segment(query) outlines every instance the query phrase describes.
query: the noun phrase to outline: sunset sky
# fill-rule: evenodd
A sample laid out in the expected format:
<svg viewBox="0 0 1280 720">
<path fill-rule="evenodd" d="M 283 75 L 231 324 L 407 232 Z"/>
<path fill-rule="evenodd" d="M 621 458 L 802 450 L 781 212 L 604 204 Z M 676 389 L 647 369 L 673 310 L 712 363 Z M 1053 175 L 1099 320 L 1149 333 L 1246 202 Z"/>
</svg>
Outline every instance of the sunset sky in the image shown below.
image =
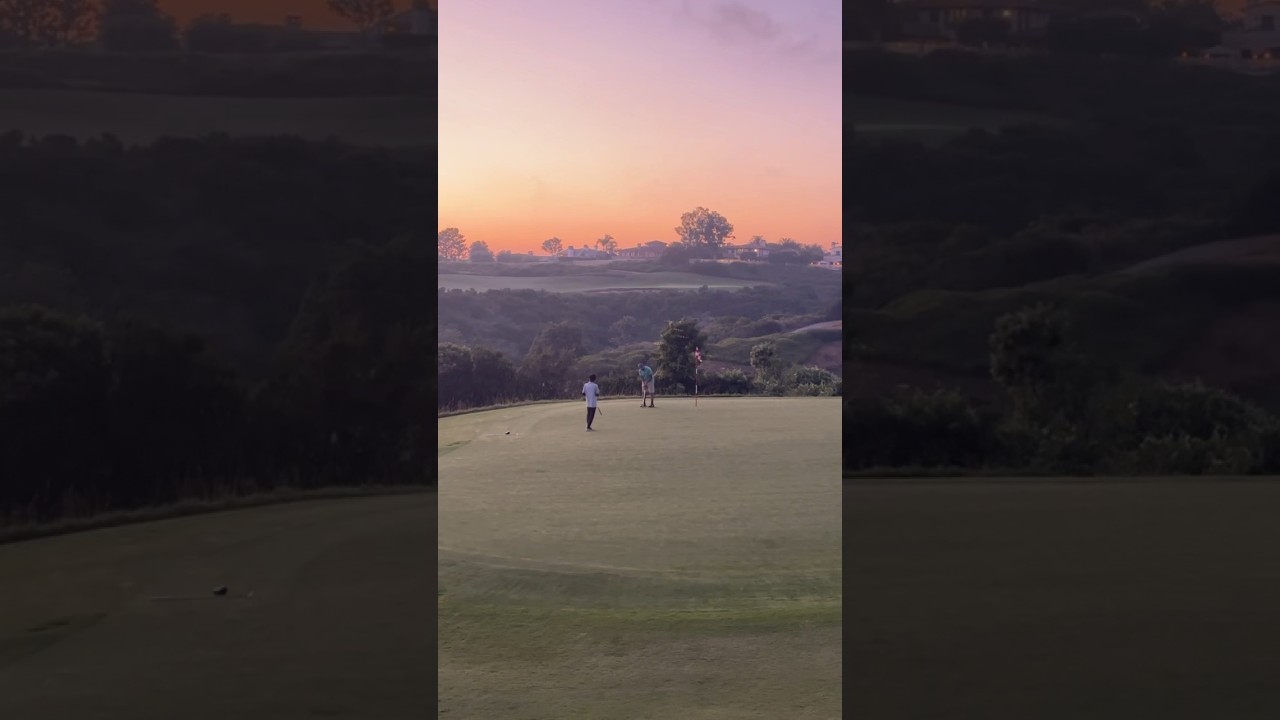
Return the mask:
<svg viewBox="0 0 1280 720">
<path fill-rule="evenodd" d="M 534 251 L 549 236 L 580 248 L 609 233 L 624 247 L 651 240 L 674 241 L 681 214 L 702 205 L 727 216 L 740 243 L 759 233 L 773 242 L 783 237 L 826 246 L 841 238 L 841 16 L 839 0 L 543 0 L 443 2 L 439 22 L 439 225 L 459 228 L 469 241 L 485 240 L 493 250 Z"/>
</svg>

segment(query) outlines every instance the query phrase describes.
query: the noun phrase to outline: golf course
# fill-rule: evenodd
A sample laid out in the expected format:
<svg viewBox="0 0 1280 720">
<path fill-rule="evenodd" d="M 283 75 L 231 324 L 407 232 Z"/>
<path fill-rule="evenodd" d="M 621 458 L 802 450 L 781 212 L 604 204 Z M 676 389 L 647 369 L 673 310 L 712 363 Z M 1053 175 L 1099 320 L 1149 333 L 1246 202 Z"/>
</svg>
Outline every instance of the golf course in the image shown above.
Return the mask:
<svg viewBox="0 0 1280 720">
<path fill-rule="evenodd" d="M 1280 625 L 1274 621 L 1280 588 L 1280 481 L 1256 478 L 1055 479 L 1013 478 L 845 480 L 845 542 L 850 582 L 845 652 L 848 669 L 847 716 L 865 718 L 980 718 L 998 720 L 1271 718 L 1280 715 L 1273 674 L 1280 661 Z"/>
<path fill-rule="evenodd" d="M 289 135 L 317 141 L 333 138 L 356 144 L 392 147 L 428 145 L 435 142 L 435 106 L 433 98 L 402 96 L 362 98 L 238 98 L 102 92 L 75 90 L 34 90 L 0 89 L 0 132 L 18 128 L 30 136 L 67 135 L 84 141 L 110 132 L 126 144 L 150 143 L 160 137 L 196 137 L 218 132 L 230 135 Z"/>
<path fill-rule="evenodd" d="M 158 521 L 0 545 L 0 717 L 33 719 L 306 718 L 329 717 L 394 719 L 428 717 L 431 710 L 434 629 L 429 612 L 436 579 L 426 556 L 435 536 L 435 493 L 425 492 L 368 498 L 298 502 Z"/>
<path fill-rule="evenodd" d="M 731 290 L 768 283 L 762 281 L 704 275 L 691 272 L 672 271 L 658 272 L 634 272 L 602 269 L 597 273 L 542 277 L 527 277 L 469 274 L 442 274 L 438 276 L 438 287 L 448 290 L 473 290 L 479 292 L 502 289 L 523 290 L 539 290 L 551 292 L 572 293 L 630 290 L 696 290 L 702 287 Z"/>
<path fill-rule="evenodd" d="M 841 716 L 840 404 L 837 398 L 715 398 L 659 397 L 655 408 L 641 408 L 635 399 L 602 400 L 592 433 L 585 432 L 585 404 L 579 401 L 529 405 L 443 417 L 439 423 L 439 712 L 443 718 L 683 718 L 785 718 L 833 720 Z"/>
</svg>

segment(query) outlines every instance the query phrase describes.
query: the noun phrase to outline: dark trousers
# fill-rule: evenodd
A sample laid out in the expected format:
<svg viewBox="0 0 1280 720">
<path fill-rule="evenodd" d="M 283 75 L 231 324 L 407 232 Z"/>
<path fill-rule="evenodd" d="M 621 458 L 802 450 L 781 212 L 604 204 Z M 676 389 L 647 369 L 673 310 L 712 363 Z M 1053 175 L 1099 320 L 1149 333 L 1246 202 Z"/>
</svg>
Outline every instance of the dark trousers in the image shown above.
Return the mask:
<svg viewBox="0 0 1280 720">
<path fill-rule="evenodd" d="M 593 407 L 587 407 L 587 427 L 590 428 L 595 416 L 597 408 Z"/>
</svg>

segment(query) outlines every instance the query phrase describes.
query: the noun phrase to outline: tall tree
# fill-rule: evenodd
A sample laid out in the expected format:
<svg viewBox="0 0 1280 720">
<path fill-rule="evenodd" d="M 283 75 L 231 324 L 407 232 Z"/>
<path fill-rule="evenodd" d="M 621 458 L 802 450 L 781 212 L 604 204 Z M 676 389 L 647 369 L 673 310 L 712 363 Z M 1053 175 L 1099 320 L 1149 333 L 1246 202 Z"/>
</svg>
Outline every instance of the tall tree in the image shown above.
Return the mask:
<svg viewBox="0 0 1280 720">
<path fill-rule="evenodd" d="M 535 338 L 524 361 L 523 370 L 542 397 L 556 397 L 562 394 L 568 371 L 583 353 L 583 334 L 581 326 L 570 322 L 558 322 L 546 325 Z"/>
<path fill-rule="evenodd" d="M 45 35 L 46 43 L 52 46 L 73 46 L 84 42 L 92 38 L 98 13 L 98 9 L 93 0 L 46 0 L 52 9 Z"/>
<path fill-rule="evenodd" d="M 469 258 L 471 262 L 494 262 L 494 256 L 492 252 L 484 241 L 476 241 L 471 244 L 469 251 Z"/>
<path fill-rule="evenodd" d="M 617 242 L 611 235 L 606 234 L 596 241 L 596 247 L 606 253 L 611 254 L 615 253 L 617 248 Z"/>
<path fill-rule="evenodd" d="M 460 261 L 466 256 L 467 248 L 464 237 L 458 228 L 452 227 L 443 230 L 438 233 L 438 259 L 449 261 Z"/>
<path fill-rule="evenodd" d="M 664 378 L 665 384 L 678 386 L 686 392 L 692 393 L 695 380 L 694 348 L 706 346 L 707 337 L 698 327 L 696 319 L 686 318 L 679 321 L 668 322 L 660 335 L 657 352 L 658 373 Z"/>
<path fill-rule="evenodd" d="M 558 255 L 563 249 L 563 241 L 557 237 L 553 237 L 543 241 L 541 246 L 544 251 L 550 255 Z"/>
<path fill-rule="evenodd" d="M 781 377 L 782 367 L 781 359 L 777 357 L 775 343 L 771 341 L 765 341 L 752 347 L 750 354 L 750 364 L 756 372 L 758 379 L 766 384 L 778 381 Z"/>
<path fill-rule="evenodd" d="M 716 250 L 723 246 L 727 240 L 733 238 L 733 226 L 723 215 L 703 207 L 699 207 L 681 216 L 681 225 L 674 229 L 684 245 L 691 248 Z"/>
<path fill-rule="evenodd" d="M 91 37 L 95 8 L 90 0 L 0 0 L 0 31 L 13 37 L 21 44 L 29 47 L 39 45 L 52 47 L 75 44 Z"/>
<path fill-rule="evenodd" d="M 159 52 L 175 50 L 178 46 L 178 29 L 173 17 L 163 12 L 157 5 L 157 0 L 102 0 L 99 24 L 99 40 L 107 50 L 115 52 Z"/>
<path fill-rule="evenodd" d="M 363 35 L 368 35 L 375 25 L 394 14 L 394 7 L 391 0 L 328 0 L 328 7 L 333 13 L 355 25 Z"/>
</svg>

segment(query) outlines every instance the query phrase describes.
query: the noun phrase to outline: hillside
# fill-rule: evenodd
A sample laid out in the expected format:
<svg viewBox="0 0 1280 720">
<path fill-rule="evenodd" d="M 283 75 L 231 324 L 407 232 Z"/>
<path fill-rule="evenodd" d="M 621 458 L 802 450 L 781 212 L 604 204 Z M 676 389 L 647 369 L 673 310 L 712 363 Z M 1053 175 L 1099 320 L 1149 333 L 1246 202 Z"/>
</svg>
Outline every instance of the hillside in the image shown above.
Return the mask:
<svg viewBox="0 0 1280 720">
<path fill-rule="evenodd" d="M 841 306 L 841 274 L 830 270 L 745 264 L 696 263 L 674 269 L 650 263 L 612 263 L 587 267 L 564 263 L 540 263 L 544 270 L 495 263 L 484 265 L 492 272 L 544 272 L 547 276 L 479 275 L 470 266 L 467 273 L 443 273 L 438 276 L 439 341 L 495 349 L 518 361 L 523 358 L 540 329 L 549 323 L 569 321 L 582 327 L 587 354 L 623 350 L 634 343 L 655 342 L 667 321 L 693 316 L 706 328 L 722 317 L 739 323 L 725 332 L 742 332 L 741 324 L 778 316 L 801 319 L 789 328 L 838 319 Z M 614 325 L 630 317 L 630 326 L 622 334 Z M 777 329 L 760 331 L 759 336 L 774 333 Z M 444 287 L 457 283 L 469 288 Z"/>
<path fill-rule="evenodd" d="M 845 313 L 849 384 L 846 394 L 878 394 L 893 390 L 896 385 L 958 387 L 982 395 L 989 391 L 987 338 L 999 316 L 1039 302 L 1048 302 L 1068 312 L 1072 319 L 1071 336 L 1079 352 L 1100 364 L 1173 379 L 1200 379 L 1241 393 L 1271 407 L 1280 407 L 1280 345 L 1272 329 L 1280 325 L 1280 264 L 1201 263 L 1165 263 L 1146 269 L 1088 278 L 1067 277 L 1017 288 L 969 292 L 923 291 L 908 295 L 879 310 L 852 310 Z M 882 379 L 878 382 L 856 381 L 864 374 Z"/>
</svg>

